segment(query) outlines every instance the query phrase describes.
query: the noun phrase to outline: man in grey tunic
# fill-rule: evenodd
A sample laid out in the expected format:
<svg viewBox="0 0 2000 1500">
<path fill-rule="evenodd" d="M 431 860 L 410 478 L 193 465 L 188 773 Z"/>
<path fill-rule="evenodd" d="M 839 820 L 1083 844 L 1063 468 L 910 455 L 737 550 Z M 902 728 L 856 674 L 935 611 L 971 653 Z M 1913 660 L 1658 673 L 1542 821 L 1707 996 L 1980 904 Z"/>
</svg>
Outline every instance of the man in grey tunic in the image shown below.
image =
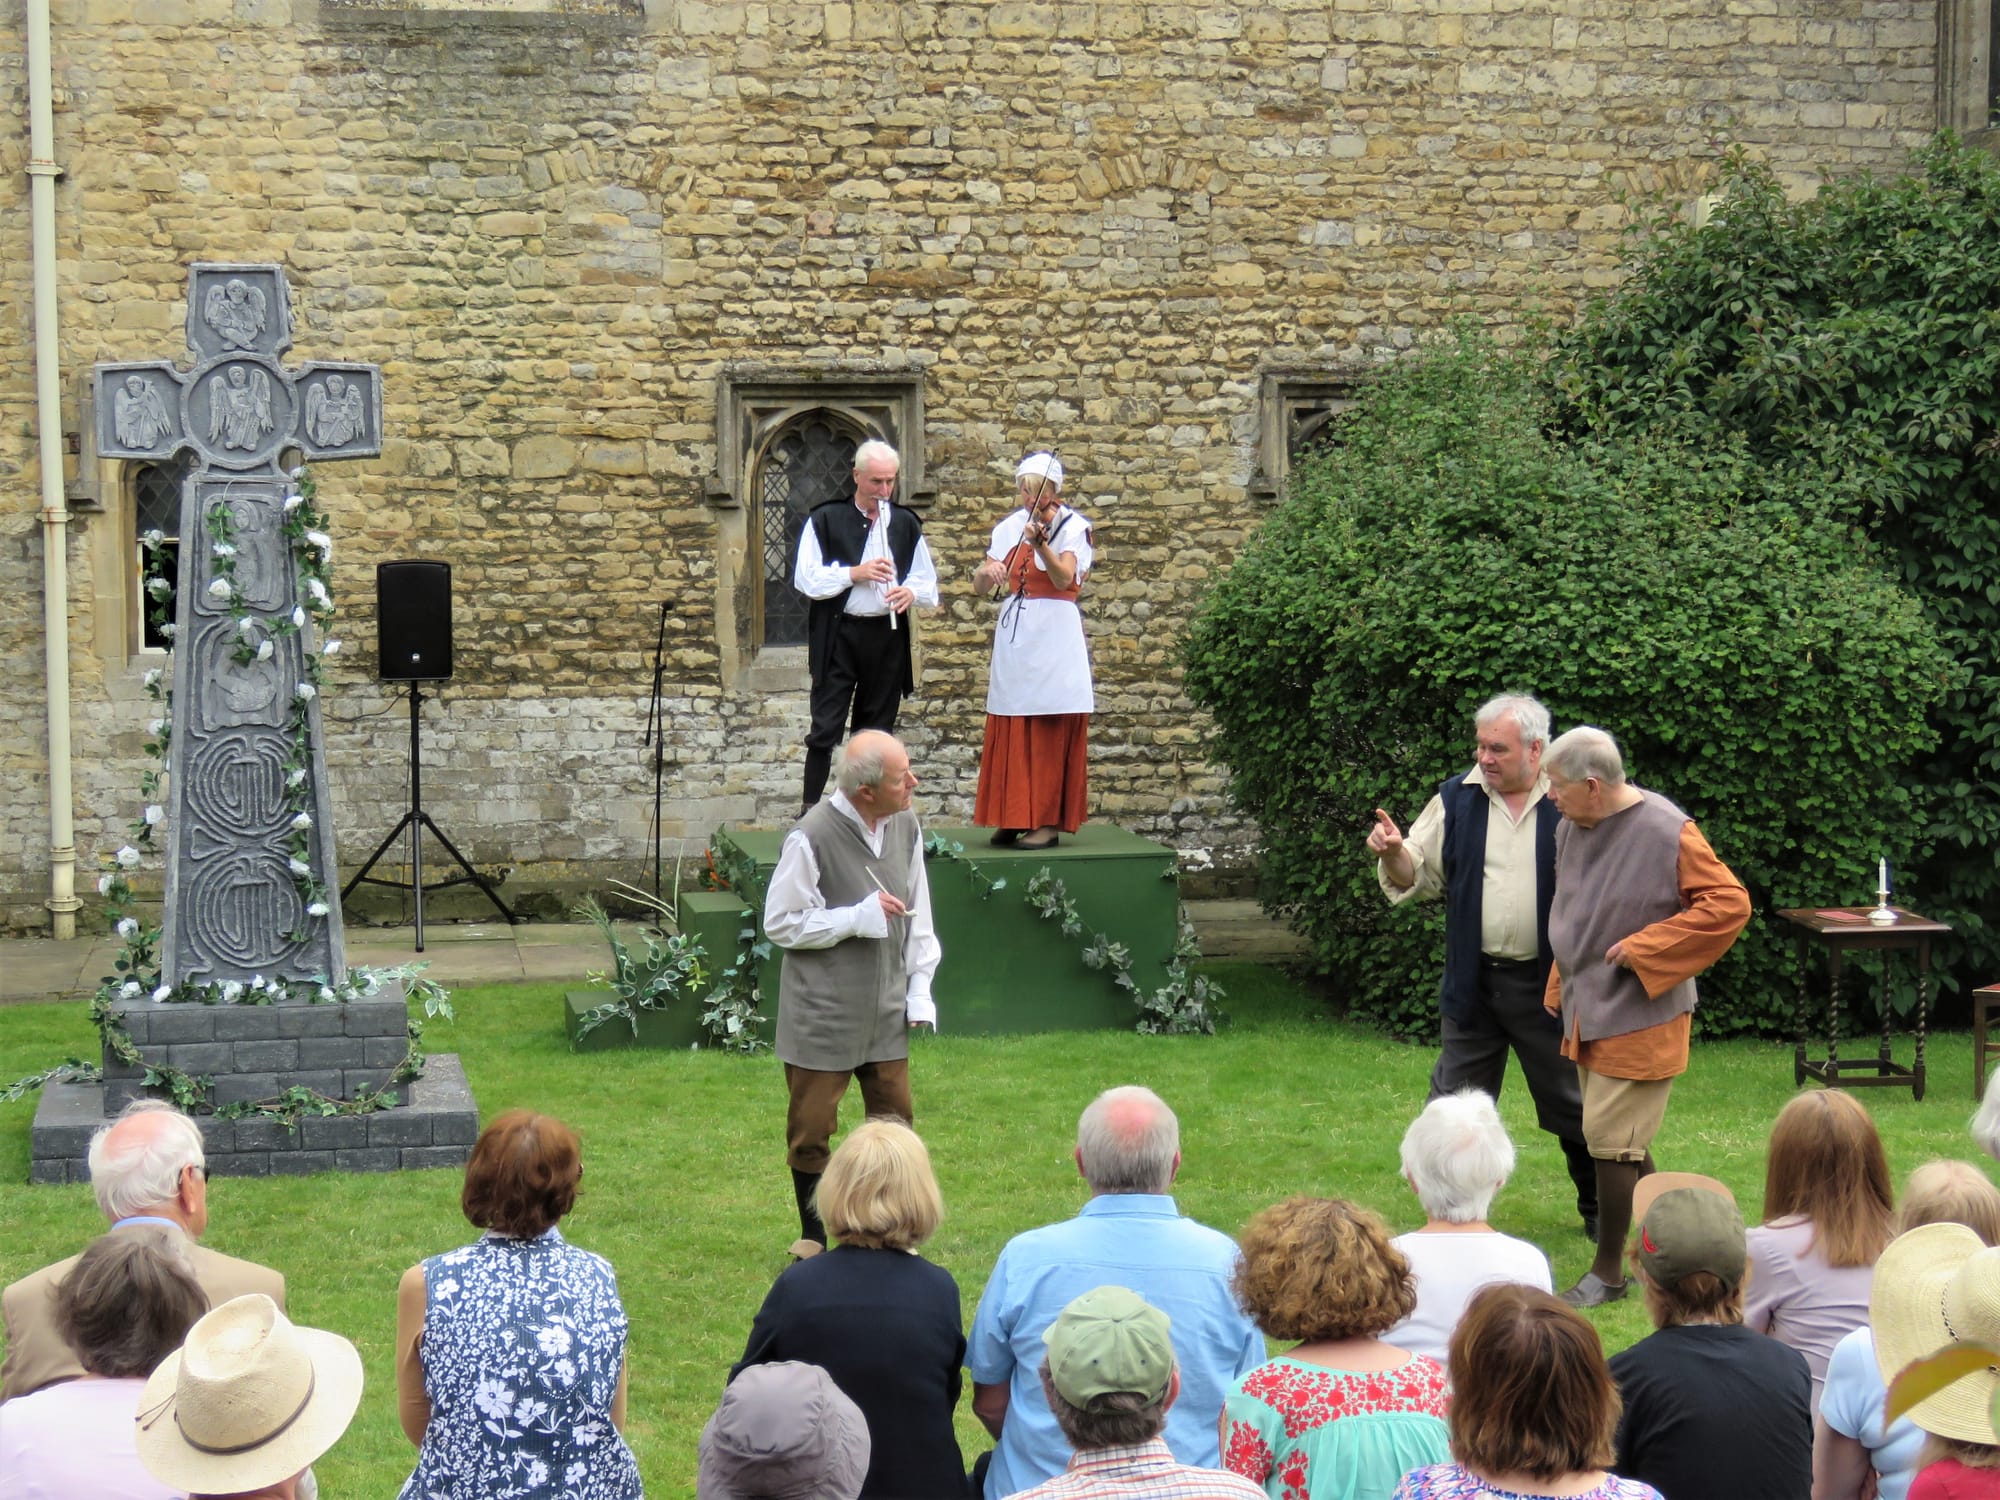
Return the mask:
<svg viewBox="0 0 2000 1500">
<path fill-rule="evenodd" d="M 1560 811 L 1555 892 L 1547 928 L 1554 959 L 1544 1006 L 1561 1019 L 1562 1053 L 1579 1067 L 1585 1140 L 1598 1172 L 1599 1238 L 1591 1269 L 1561 1297 L 1575 1307 L 1593 1307 L 1626 1295 L 1623 1263 L 1636 1186 L 1654 1167 L 1650 1146 L 1663 1121 L 1672 1080 L 1687 1068 L 1696 977 L 1725 954 L 1752 913 L 1748 893 L 1685 812 L 1662 795 L 1627 782 L 1621 753 L 1612 735 L 1583 725 L 1557 738 L 1543 759 L 1552 798 Z"/>
<path fill-rule="evenodd" d="M 784 1068 L 788 1092 L 787 1149 L 802 1232 L 791 1253 L 802 1258 L 825 1248 L 826 1234 L 812 1203 L 850 1077 L 859 1081 L 867 1115 L 912 1120 L 907 1030 L 937 1023 L 930 985 L 941 954 L 934 930 L 918 820 L 909 805 L 916 782 L 905 747 L 887 732 L 861 731 L 839 753 L 834 797 L 810 807 L 785 838 L 765 899 L 764 931 L 786 953 L 781 974 L 775 1051 Z"/>
</svg>

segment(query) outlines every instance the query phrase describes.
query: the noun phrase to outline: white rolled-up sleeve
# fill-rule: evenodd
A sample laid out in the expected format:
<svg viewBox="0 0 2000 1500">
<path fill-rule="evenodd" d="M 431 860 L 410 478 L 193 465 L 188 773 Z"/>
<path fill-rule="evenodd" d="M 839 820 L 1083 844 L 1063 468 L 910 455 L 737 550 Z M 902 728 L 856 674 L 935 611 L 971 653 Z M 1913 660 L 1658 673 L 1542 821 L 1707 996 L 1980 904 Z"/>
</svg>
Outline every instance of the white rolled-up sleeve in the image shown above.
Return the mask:
<svg viewBox="0 0 2000 1500">
<path fill-rule="evenodd" d="M 851 587 L 852 582 L 847 565 L 825 563 L 813 525 L 809 522 L 801 529 L 792 582 L 796 590 L 810 599 L 826 599 L 835 597 Z"/>
<path fill-rule="evenodd" d="M 851 937 L 881 938 L 887 936 L 887 917 L 874 895 L 853 906 L 829 909 L 819 888 L 819 871 L 806 834 L 796 829 L 787 834 L 765 898 L 764 925 L 766 935 L 782 949 L 825 949 Z"/>
<path fill-rule="evenodd" d="M 916 605 L 933 608 L 938 606 L 940 598 L 937 572 L 925 538 L 919 536 L 910 570 L 902 585 L 911 589 Z"/>
<path fill-rule="evenodd" d="M 941 946 L 936 938 L 923 845 L 923 835 L 919 827 L 911 859 L 911 891 L 904 954 L 907 979 L 906 1000 L 906 1020 L 909 1025 L 924 1024 L 936 1029 L 939 1020 L 931 986 L 941 957 Z"/>
</svg>

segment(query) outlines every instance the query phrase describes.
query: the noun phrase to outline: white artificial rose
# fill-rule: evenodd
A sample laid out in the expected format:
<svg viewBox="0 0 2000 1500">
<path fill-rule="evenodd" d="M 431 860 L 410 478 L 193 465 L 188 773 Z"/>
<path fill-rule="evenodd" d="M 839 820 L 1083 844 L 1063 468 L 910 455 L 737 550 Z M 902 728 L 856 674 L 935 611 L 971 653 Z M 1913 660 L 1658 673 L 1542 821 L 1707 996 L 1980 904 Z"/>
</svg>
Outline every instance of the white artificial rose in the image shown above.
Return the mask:
<svg viewBox="0 0 2000 1500">
<path fill-rule="evenodd" d="M 115 857 L 118 864 L 122 867 L 128 869 L 136 868 L 143 860 L 139 850 L 129 845 L 120 848 L 117 852 Z"/>
<path fill-rule="evenodd" d="M 144 820 L 148 825 L 157 827 L 164 823 L 166 816 L 163 806 L 156 804 L 149 804 L 144 810 Z"/>
<path fill-rule="evenodd" d="M 129 940 L 137 936 L 139 929 L 139 924 L 136 919 L 128 916 L 120 920 L 116 925 L 116 931 L 120 937 Z"/>
</svg>

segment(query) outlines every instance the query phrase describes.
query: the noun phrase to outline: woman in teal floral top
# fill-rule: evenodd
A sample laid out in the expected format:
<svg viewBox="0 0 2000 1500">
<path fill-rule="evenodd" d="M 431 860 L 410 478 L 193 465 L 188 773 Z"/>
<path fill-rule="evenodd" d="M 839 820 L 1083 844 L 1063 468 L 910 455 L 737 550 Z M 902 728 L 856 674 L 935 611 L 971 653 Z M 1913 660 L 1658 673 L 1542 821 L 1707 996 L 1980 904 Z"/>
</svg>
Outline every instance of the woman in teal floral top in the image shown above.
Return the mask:
<svg viewBox="0 0 2000 1500">
<path fill-rule="evenodd" d="M 1298 1197 L 1258 1213 L 1246 1227 L 1234 1285 L 1238 1301 L 1269 1338 L 1300 1340 L 1295 1348 L 1240 1378 L 1225 1401 L 1221 1433 L 1224 1467 L 1263 1485 L 1271 1500 L 1388 1500 L 1405 1473 L 1448 1457 L 1446 1375 L 1438 1362 L 1383 1342 L 1379 1336 L 1409 1315 L 1416 1301 L 1408 1260 L 1390 1245 L 1388 1228 L 1374 1213 L 1342 1200 Z"/>
</svg>

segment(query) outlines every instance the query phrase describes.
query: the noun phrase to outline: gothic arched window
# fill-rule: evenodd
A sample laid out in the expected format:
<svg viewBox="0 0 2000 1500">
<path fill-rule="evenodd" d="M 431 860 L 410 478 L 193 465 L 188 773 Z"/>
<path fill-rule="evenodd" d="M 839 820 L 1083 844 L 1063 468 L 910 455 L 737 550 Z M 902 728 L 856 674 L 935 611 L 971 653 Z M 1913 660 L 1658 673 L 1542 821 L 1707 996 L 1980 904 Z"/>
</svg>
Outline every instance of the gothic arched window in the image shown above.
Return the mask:
<svg viewBox="0 0 2000 1500">
<path fill-rule="evenodd" d="M 165 461 L 136 463 L 131 469 L 133 528 L 131 542 L 137 588 L 139 643 L 144 649 L 165 650 L 170 641 L 159 627 L 174 620 L 180 538 L 182 490 L 190 468 L 190 454 L 183 452 Z M 150 531 L 158 531 L 166 540 L 159 548 L 148 550 L 140 540 Z M 164 578 L 167 589 L 157 599 L 151 587 L 155 578 Z"/>
<path fill-rule="evenodd" d="M 801 645 L 806 639 L 807 600 L 791 586 L 800 533 L 810 512 L 825 501 L 853 497 L 853 455 L 864 435 L 829 411 L 817 410 L 804 413 L 781 427 L 757 457 L 750 488 L 757 510 L 756 534 L 761 544 L 760 590 L 755 615 L 760 631 L 760 646 Z"/>
</svg>

